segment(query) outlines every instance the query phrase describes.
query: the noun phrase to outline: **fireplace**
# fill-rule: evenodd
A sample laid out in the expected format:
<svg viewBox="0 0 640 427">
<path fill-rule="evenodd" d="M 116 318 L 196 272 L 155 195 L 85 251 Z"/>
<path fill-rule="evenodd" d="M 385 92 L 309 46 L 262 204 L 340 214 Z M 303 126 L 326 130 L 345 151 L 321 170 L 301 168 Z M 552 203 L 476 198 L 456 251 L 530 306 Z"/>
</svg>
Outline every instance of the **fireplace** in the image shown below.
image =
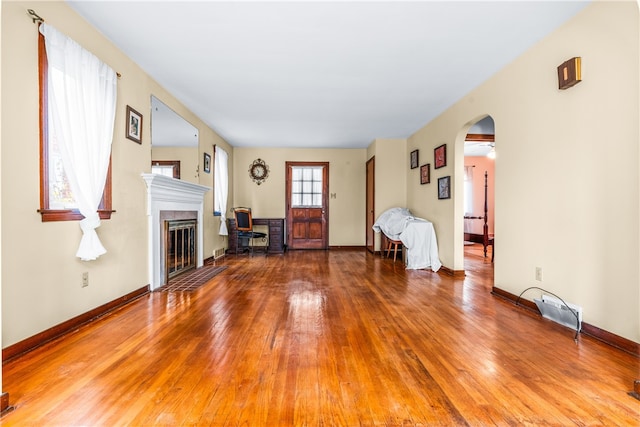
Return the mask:
<svg viewBox="0 0 640 427">
<path fill-rule="evenodd" d="M 164 239 L 165 271 L 166 283 L 172 278 L 180 274 L 196 267 L 196 237 L 197 220 L 169 220 L 164 221 L 165 227 Z"/>
<path fill-rule="evenodd" d="M 169 278 L 165 250 L 167 246 L 165 242 L 165 221 L 181 221 L 190 220 L 195 222 L 193 233 L 194 258 L 191 259 L 195 267 L 201 267 L 203 263 L 203 217 L 204 195 L 211 188 L 156 174 L 141 174 L 147 186 L 147 214 L 149 218 L 148 225 L 149 281 L 150 290 L 154 290 L 166 284 Z"/>
</svg>

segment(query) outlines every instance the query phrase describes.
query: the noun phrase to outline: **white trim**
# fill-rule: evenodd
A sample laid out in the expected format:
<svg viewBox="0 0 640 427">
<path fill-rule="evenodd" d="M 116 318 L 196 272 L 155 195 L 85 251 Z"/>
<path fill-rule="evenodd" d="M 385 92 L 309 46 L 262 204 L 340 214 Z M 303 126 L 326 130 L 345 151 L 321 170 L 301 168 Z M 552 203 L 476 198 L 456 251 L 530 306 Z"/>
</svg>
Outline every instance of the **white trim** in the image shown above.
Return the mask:
<svg viewBox="0 0 640 427">
<path fill-rule="evenodd" d="M 153 291 L 164 284 L 163 274 L 161 270 L 160 213 L 164 211 L 197 211 L 197 267 L 201 267 L 203 263 L 203 225 L 204 195 L 212 188 L 187 182 L 157 174 L 149 174 L 143 173 L 142 177 L 147 185 L 147 207 L 148 225 L 149 283 L 150 287 Z"/>
</svg>

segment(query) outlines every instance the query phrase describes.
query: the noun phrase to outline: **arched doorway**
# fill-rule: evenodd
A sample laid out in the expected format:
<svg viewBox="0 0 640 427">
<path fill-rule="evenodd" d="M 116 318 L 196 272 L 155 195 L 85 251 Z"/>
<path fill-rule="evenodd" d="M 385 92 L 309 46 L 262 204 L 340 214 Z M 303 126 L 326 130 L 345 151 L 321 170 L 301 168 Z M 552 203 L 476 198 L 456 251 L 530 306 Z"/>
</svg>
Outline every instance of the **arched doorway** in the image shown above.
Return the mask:
<svg viewBox="0 0 640 427">
<path fill-rule="evenodd" d="M 494 181 L 495 177 L 495 124 L 492 116 L 486 115 L 470 121 L 464 138 L 464 163 L 462 179 L 464 183 L 463 200 L 463 250 L 465 262 L 465 270 L 473 269 L 475 274 L 481 274 L 492 280 L 493 276 L 492 264 L 495 259 L 494 251 L 495 219 L 494 211 L 495 201 Z"/>
</svg>

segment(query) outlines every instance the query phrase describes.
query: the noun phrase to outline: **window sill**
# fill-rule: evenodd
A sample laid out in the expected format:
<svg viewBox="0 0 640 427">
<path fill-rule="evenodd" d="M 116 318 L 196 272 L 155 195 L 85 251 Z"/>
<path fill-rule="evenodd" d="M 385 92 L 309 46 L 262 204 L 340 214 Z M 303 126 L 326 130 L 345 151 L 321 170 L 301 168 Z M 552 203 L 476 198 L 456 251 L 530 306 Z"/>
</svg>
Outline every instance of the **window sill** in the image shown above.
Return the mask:
<svg viewBox="0 0 640 427">
<path fill-rule="evenodd" d="M 42 217 L 42 222 L 65 221 L 78 221 L 84 219 L 84 216 L 77 210 L 57 210 L 39 209 L 38 211 Z M 111 214 L 117 212 L 114 210 L 98 210 L 99 216 L 101 220 L 106 220 L 111 219 Z"/>
</svg>

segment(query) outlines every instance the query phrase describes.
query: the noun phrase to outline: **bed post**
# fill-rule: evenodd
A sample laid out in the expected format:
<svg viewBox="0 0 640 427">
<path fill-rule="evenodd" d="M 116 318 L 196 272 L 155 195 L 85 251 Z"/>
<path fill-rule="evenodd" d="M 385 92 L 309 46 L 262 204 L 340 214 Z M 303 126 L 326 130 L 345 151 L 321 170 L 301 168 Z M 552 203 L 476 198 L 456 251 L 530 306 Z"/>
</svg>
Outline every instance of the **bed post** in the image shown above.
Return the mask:
<svg viewBox="0 0 640 427">
<path fill-rule="evenodd" d="M 488 200 L 487 202 L 488 194 L 488 173 L 486 170 L 485 173 L 484 198 L 484 215 L 483 236 L 483 240 L 484 256 L 486 259 L 487 253 L 487 248 L 489 243 L 488 232 Z"/>
</svg>

